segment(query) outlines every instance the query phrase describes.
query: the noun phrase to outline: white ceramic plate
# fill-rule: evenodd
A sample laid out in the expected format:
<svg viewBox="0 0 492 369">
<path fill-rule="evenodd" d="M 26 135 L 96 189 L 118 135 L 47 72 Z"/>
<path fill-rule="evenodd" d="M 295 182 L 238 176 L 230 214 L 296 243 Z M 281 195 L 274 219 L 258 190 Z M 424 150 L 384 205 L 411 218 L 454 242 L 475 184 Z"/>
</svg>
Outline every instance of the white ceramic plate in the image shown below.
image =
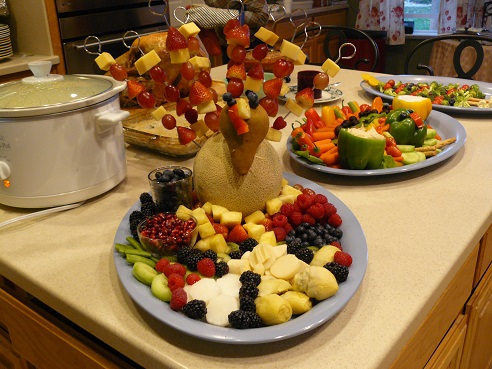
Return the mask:
<svg viewBox="0 0 492 369">
<path fill-rule="evenodd" d="M 322 94 L 321 98 L 313 100 L 316 105 L 317 104 L 331 102 L 339 100 L 343 97 L 343 92 L 337 88 L 329 86 L 326 90 L 322 90 Z M 297 86 L 291 86 L 289 92 L 284 96 L 280 96 L 279 99 L 285 101 L 289 98 L 295 101 L 295 96 L 297 92 Z"/>
<path fill-rule="evenodd" d="M 391 79 L 395 80 L 396 82 L 411 83 L 416 83 L 421 82 L 430 83 L 434 81 L 443 85 L 459 83 L 460 85 L 469 84 L 467 85 L 477 84 L 482 92 L 485 94 L 487 99 L 492 95 L 492 83 L 448 77 L 413 75 L 397 75 L 395 76 L 376 76 L 375 78 L 384 83 Z M 443 105 L 433 104 L 433 109 L 450 114 L 481 114 L 488 115 L 492 114 L 492 108 L 464 107 L 447 106 Z M 372 87 L 367 82 L 363 81 L 359 84 L 364 90 L 370 94 L 378 96 L 388 101 L 392 100 L 394 96 L 387 95 Z"/>
<path fill-rule="evenodd" d="M 287 142 L 287 149 L 292 159 L 302 165 L 311 169 L 327 173 L 348 176 L 369 176 L 386 175 L 413 171 L 431 166 L 441 162 L 449 158 L 455 154 L 464 146 L 466 139 L 466 132 L 463 126 L 455 119 L 441 112 L 432 111 L 427 119 L 427 123 L 431 126 L 436 129 L 438 134 L 444 139 L 456 137 L 456 142 L 443 148 L 441 153 L 433 157 L 429 157 L 424 161 L 417 163 L 394 168 L 367 170 L 359 170 L 339 169 L 311 163 L 292 152 L 291 147 L 292 138 L 290 136 Z"/>
<path fill-rule="evenodd" d="M 368 253 L 366 239 L 360 224 L 350 209 L 335 196 L 321 186 L 290 173 L 284 173 L 284 177 L 292 184 L 300 184 L 326 196 L 336 206 L 343 221 L 341 228 L 344 233 L 341 239 L 342 247 L 353 256 L 353 261 L 347 281 L 340 284 L 340 288 L 336 295 L 315 305 L 309 312 L 280 325 L 244 330 L 214 326 L 204 322 L 191 319 L 181 313 L 171 310 L 168 304 L 163 302 L 152 296 L 150 288 L 136 280 L 132 274 L 132 268 L 114 248 L 114 261 L 118 276 L 121 283 L 134 302 L 141 307 L 144 311 L 163 323 L 179 331 L 205 340 L 233 344 L 255 344 L 276 341 L 293 337 L 307 332 L 321 325 L 329 320 L 346 305 L 358 289 L 363 279 L 367 267 Z M 127 243 L 125 238 L 130 235 L 129 224 L 129 216 L 132 211 L 139 209 L 139 200 L 124 217 L 119 226 L 114 239 L 114 243 Z"/>
</svg>

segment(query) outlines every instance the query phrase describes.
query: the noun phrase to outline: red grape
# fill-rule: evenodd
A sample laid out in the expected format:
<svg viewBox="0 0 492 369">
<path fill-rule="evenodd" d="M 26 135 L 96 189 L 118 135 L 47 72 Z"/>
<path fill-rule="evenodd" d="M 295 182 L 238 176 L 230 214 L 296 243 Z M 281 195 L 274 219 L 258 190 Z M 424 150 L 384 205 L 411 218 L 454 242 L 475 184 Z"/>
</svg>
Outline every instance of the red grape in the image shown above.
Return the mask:
<svg viewBox="0 0 492 369">
<path fill-rule="evenodd" d="M 155 99 L 153 95 L 150 92 L 146 91 L 142 91 L 137 97 L 137 101 L 139 105 L 143 108 L 149 109 L 154 107 L 155 105 Z"/>
<path fill-rule="evenodd" d="M 181 67 L 181 73 L 184 79 L 189 80 L 190 80 L 194 79 L 195 73 L 195 71 L 193 65 L 189 61 L 187 62 L 182 64 Z"/>
<path fill-rule="evenodd" d="M 218 99 L 218 95 L 215 89 L 211 88 L 209 88 L 209 90 L 212 94 L 214 103 L 217 103 Z"/>
<path fill-rule="evenodd" d="M 177 102 L 180 96 L 179 90 L 175 86 L 171 85 L 167 85 L 165 88 L 164 93 L 167 101 L 170 102 Z"/>
<path fill-rule="evenodd" d="M 232 49 L 230 58 L 236 63 L 242 63 L 244 60 L 246 56 L 246 51 L 243 45 L 237 45 Z"/>
<path fill-rule="evenodd" d="M 210 113 L 206 113 L 204 117 L 204 121 L 208 128 L 216 133 L 219 129 L 220 125 L 219 114 L 216 112 L 208 112 Z"/>
<path fill-rule="evenodd" d="M 280 59 L 274 62 L 273 71 L 275 77 L 279 78 L 283 78 L 289 75 L 290 66 L 289 65 L 285 59 Z"/>
<path fill-rule="evenodd" d="M 259 44 L 253 49 L 252 54 L 253 58 L 257 60 L 261 60 L 265 58 L 267 56 L 268 52 L 268 46 L 265 44 Z"/>
<path fill-rule="evenodd" d="M 200 41 L 195 37 L 192 36 L 188 38 L 188 48 L 191 54 L 196 54 L 199 52 L 200 48 Z"/>
<path fill-rule="evenodd" d="M 163 83 L 166 81 L 166 73 L 163 68 L 157 65 L 150 69 L 149 73 L 151 77 L 154 82 L 162 84 Z"/>
<path fill-rule="evenodd" d="M 116 63 L 111 65 L 109 71 L 113 78 L 118 81 L 124 81 L 128 76 L 127 70 L 120 64 Z"/>
<path fill-rule="evenodd" d="M 162 124 L 166 129 L 171 130 L 175 128 L 176 126 L 176 120 L 174 116 L 170 114 L 167 114 L 163 116 L 161 120 Z"/>
<path fill-rule="evenodd" d="M 318 89 L 323 90 L 328 87 L 329 81 L 329 77 L 326 73 L 322 72 L 320 72 L 315 76 L 313 80 L 313 84 L 314 88 Z"/>
<path fill-rule="evenodd" d="M 236 98 L 240 97 L 243 92 L 244 88 L 244 85 L 242 80 L 238 78 L 231 78 L 228 83 L 227 88 L 227 92 L 230 92 L 234 98 Z"/>
<path fill-rule="evenodd" d="M 185 113 L 185 119 L 191 124 L 196 123 L 198 119 L 198 113 L 196 109 L 188 109 Z"/>
<path fill-rule="evenodd" d="M 209 72 L 207 71 L 200 71 L 198 75 L 198 81 L 203 85 L 208 88 L 210 88 L 212 84 L 212 79 Z"/>
</svg>

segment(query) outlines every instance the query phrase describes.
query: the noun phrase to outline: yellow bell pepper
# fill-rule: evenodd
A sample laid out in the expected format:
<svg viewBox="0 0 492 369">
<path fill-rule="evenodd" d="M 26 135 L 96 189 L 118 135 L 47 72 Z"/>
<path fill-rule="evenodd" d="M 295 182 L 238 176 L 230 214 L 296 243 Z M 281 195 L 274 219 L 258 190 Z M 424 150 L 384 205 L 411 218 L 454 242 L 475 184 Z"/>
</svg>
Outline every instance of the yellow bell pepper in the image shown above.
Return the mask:
<svg viewBox="0 0 492 369">
<path fill-rule="evenodd" d="M 416 113 L 424 120 L 427 118 L 432 110 L 432 101 L 428 98 L 420 96 L 406 95 L 400 95 L 393 98 L 392 105 L 393 110 L 400 109 L 400 108 L 413 110 Z"/>
<path fill-rule="evenodd" d="M 321 118 L 322 122 L 326 125 L 330 125 L 334 123 L 336 119 L 335 112 L 333 106 L 323 106 L 323 107 L 321 111 Z"/>
</svg>

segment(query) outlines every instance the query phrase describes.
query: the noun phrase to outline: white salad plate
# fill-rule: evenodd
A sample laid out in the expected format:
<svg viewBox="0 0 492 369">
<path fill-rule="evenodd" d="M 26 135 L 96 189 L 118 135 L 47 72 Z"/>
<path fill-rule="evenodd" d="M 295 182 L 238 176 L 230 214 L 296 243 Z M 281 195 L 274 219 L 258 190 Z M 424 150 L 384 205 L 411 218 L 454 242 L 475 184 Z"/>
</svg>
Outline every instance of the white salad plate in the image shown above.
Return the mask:
<svg viewBox="0 0 492 369">
<path fill-rule="evenodd" d="M 393 168 L 366 170 L 354 170 L 333 168 L 322 165 L 312 163 L 300 157 L 293 152 L 291 148 L 292 140 L 290 136 L 287 143 L 287 149 L 291 158 L 298 163 L 308 168 L 321 172 L 339 175 L 350 176 L 370 176 L 387 175 L 408 172 L 432 166 L 445 160 L 453 156 L 464 146 L 466 139 L 466 132 L 464 127 L 455 119 L 443 113 L 436 111 L 432 111 L 426 121 L 430 126 L 434 128 L 443 140 L 449 138 L 456 137 L 456 142 L 443 147 L 441 152 L 435 156 L 427 158 L 426 160 L 413 164 Z"/>
<path fill-rule="evenodd" d="M 315 99 L 314 102 L 315 104 L 326 103 L 336 101 L 343 97 L 343 92 L 335 87 L 329 86 L 324 90 L 322 90 L 322 94 L 321 98 Z M 297 92 L 297 86 L 291 86 L 290 91 L 283 96 L 279 96 L 279 100 L 285 101 L 289 98 L 290 99 L 295 100 L 295 96 Z"/>
<path fill-rule="evenodd" d="M 284 173 L 284 178 L 288 180 L 291 185 L 300 184 L 326 196 L 332 204 L 336 206 L 343 222 L 340 227 L 344 233 L 341 239 L 341 243 L 345 251 L 351 254 L 354 262 L 349 269 L 349 275 L 346 281 L 341 284 L 337 294 L 314 305 L 311 310 L 285 323 L 273 326 L 244 330 L 215 326 L 202 321 L 198 321 L 187 317 L 182 313 L 173 311 L 168 304 L 159 300 L 152 295 L 149 287 L 136 280 L 132 273 L 132 265 L 126 262 L 123 256 L 116 251 L 114 244 L 119 243 L 127 244 L 126 237 L 130 235 L 129 216 L 134 210 L 139 210 L 141 204 L 138 200 L 126 213 L 117 230 L 113 243 L 114 262 L 120 282 L 135 304 L 162 323 L 181 332 L 204 340 L 232 344 L 257 344 L 276 341 L 291 338 L 310 331 L 328 321 L 344 308 L 359 288 L 366 271 L 368 259 L 368 252 L 366 239 L 360 224 L 350 209 L 338 198 L 322 187 L 303 178 L 290 173 Z"/>
<path fill-rule="evenodd" d="M 434 81 L 442 85 L 453 84 L 468 85 L 477 84 L 482 92 L 485 94 L 485 98 L 488 99 L 492 96 L 492 83 L 448 77 L 435 76 L 413 75 L 395 75 L 393 76 L 375 76 L 375 78 L 384 83 L 392 79 L 397 83 L 399 82 L 408 83 L 430 83 Z M 433 109 L 450 114 L 481 114 L 488 115 L 492 114 L 492 107 L 486 108 L 480 108 L 475 106 L 465 107 L 446 106 L 446 105 L 433 104 Z M 377 96 L 379 96 L 387 101 L 391 101 L 393 97 L 382 92 L 370 86 L 366 81 L 362 81 L 359 86 L 368 93 Z"/>
</svg>

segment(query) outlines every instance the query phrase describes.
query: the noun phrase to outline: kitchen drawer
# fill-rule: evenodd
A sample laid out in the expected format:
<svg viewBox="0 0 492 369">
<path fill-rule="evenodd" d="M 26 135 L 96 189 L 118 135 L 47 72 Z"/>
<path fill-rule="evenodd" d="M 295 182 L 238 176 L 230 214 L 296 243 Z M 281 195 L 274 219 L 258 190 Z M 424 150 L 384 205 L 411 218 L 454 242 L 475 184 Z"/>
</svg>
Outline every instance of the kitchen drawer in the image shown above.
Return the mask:
<svg viewBox="0 0 492 369">
<path fill-rule="evenodd" d="M 482 238 L 480 245 L 481 245 L 478 260 L 477 267 L 474 284 L 474 288 L 477 285 L 487 269 L 490 264 L 491 266 L 492 258 L 492 224 Z"/>
</svg>

